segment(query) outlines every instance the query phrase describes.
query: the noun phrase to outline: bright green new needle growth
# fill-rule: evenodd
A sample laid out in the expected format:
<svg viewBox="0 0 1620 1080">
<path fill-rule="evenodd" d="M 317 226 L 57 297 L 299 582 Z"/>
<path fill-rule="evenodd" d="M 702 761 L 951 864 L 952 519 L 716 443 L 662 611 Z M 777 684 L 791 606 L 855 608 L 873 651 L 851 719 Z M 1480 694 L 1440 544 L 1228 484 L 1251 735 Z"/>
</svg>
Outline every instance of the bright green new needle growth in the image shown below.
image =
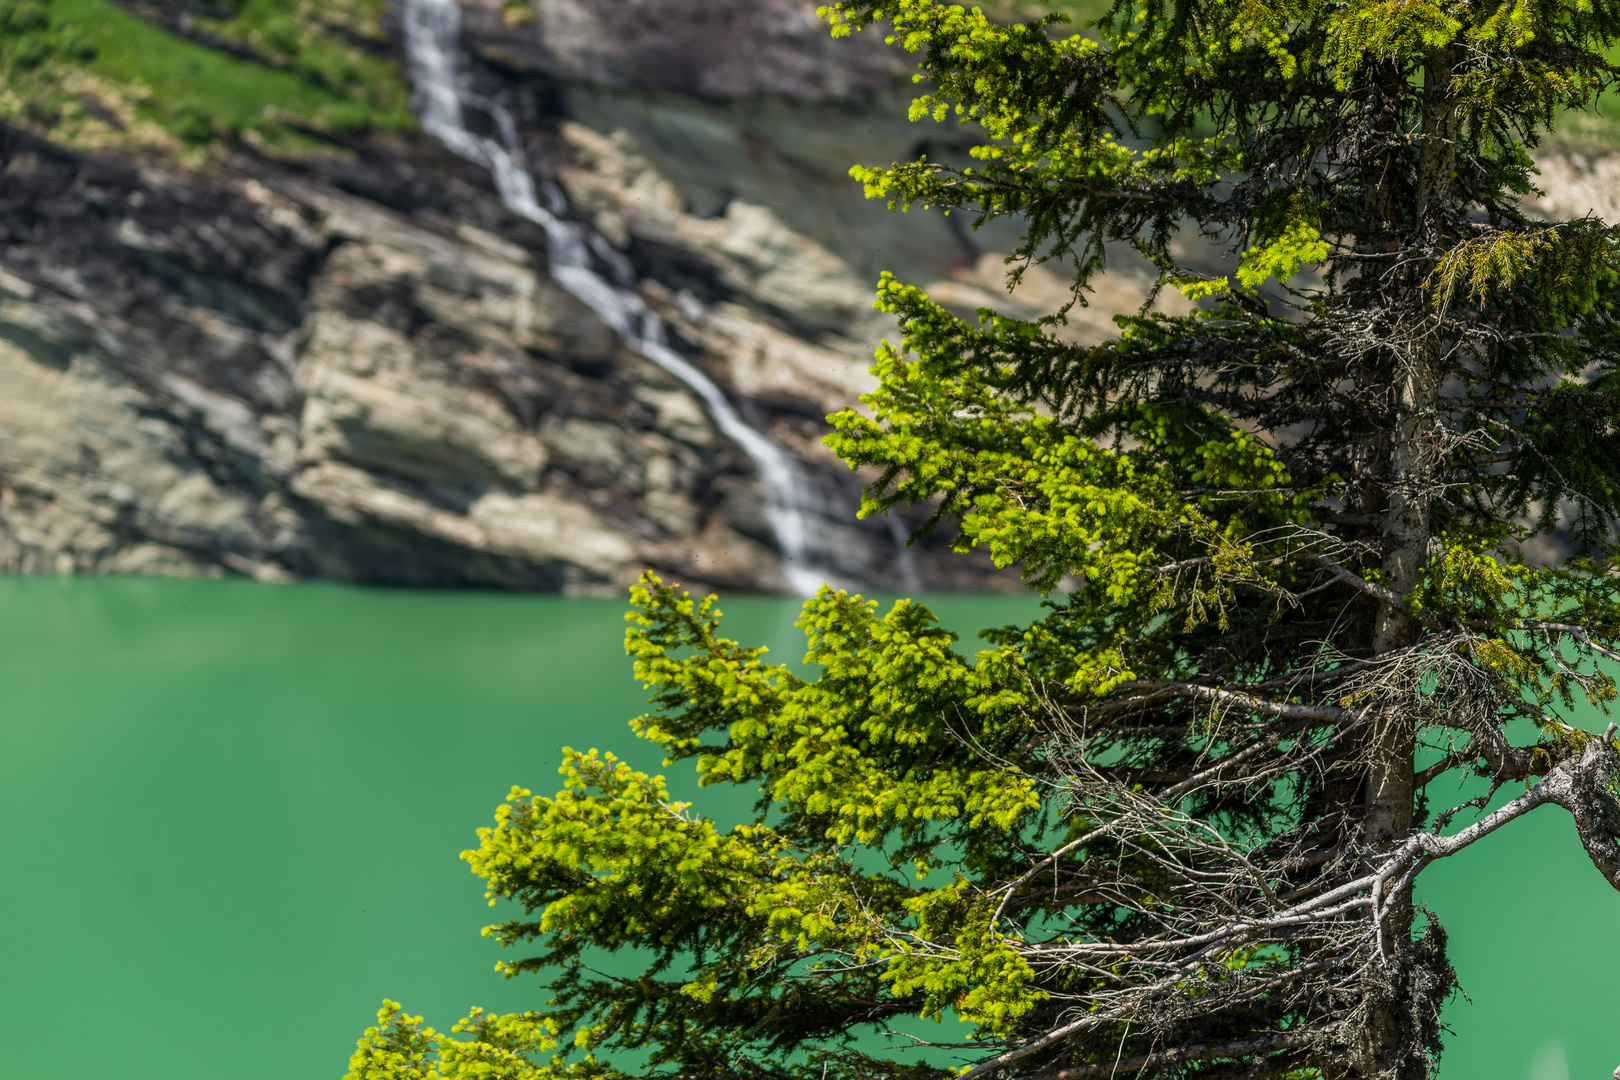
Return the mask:
<svg viewBox="0 0 1620 1080">
<path fill-rule="evenodd" d="M 1574 722 L 1615 700 L 1620 581 L 1611 559 L 1620 504 L 1620 238 L 1604 221 L 1538 222 L 1522 211 L 1537 132 L 1608 87 L 1620 6 L 1606 0 L 1440 3 L 1381 0 L 1122 0 L 1083 36 L 1055 16 L 1012 25 L 932 0 L 852 0 L 824 10 L 838 35 L 878 24 L 920 59 L 917 120 L 964 124 L 980 138 L 971 166 L 924 160 L 854 171 L 874 198 L 1016 220 L 1025 232 L 1011 274 L 1040 259 L 1070 266 L 1078 300 L 1112 257 L 1133 248 L 1200 306 L 1189 315 L 1121 315 L 1115 340 L 1078 346 L 1050 319 L 961 318 L 890 276 L 876 302 L 900 322 L 901 340 L 880 347 L 867 407 L 835 414 L 829 444 L 850 464 L 875 471 L 864 512 L 917 504 L 1048 598 L 1041 619 L 985 633 L 986 650 L 965 659 L 920 604 L 887 611 L 827 589 L 805 606 L 811 681 L 720 635 L 717 611 L 649 576 L 637 590 L 627 646 L 656 707 L 635 729 L 703 779 L 759 794 L 758 818 L 728 831 L 611 755 L 569 753 L 564 791 L 549 799 L 517 791 L 468 858 L 490 890 L 527 913 L 488 931 L 517 956 L 504 969 L 551 980 L 545 1009 L 439 1037 L 390 1007 L 353 1059 L 351 1080 L 415 1080 L 426 1076 L 907 1077 L 1304 1077 L 1420 1080 L 1440 1053 L 1439 1008 L 1454 987 L 1439 915 L 1416 919 L 1411 887 L 1421 871 L 1547 803 L 1564 808 L 1596 870 L 1620 889 L 1620 749 Z M 890 1055 L 869 1033 L 918 1014 L 944 1022 L 927 1061 Z M 1497 809 L 1430 807 L 1431 786 L 1472 771 L 1513 796 Z M 589 966 L 601 948 L 641 957 L 640 975 L 610 980 Z"/>
</svg>

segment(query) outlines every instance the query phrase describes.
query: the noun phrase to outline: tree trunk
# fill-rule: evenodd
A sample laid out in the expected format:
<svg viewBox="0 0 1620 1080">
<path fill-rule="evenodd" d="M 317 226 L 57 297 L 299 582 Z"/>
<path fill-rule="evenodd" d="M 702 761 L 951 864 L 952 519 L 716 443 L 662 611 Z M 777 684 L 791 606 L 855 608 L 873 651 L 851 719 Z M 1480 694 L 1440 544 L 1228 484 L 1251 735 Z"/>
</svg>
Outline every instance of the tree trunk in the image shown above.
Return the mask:
<svg viewBox="0 0 1620 1080">
<path fill-rule="evenodd" d="M 1431 544 L 1432 474 L 1442 452 L 1432 412 L 1440 391 L 1441 343 L 1425 332 L 1430 319 L 1423 287 L 1427 267 L 1396 275 L 1401 293 L 1389 296 L 1389 309 L 1397 313 L 1389 392 L 1392 422 L 1386 446 L 1382 584 L 1402 597 L 1419 583 Z M 1411 835 L 1415 797 L 1415 718 L 1398 706 L 1375 711 L 1365 744 L 1366 775 L 1360 841 L 1372 856 L 1389 851 Z M 1410 1059 L 1415 1047 L 1409 1012 L 1399 1000 L 1403 954 L 1410 951 L 1413 909 L 1409 896 L 1394 905 L 1382 926 L 1382 954 L 1370 968 L 1367 1019 L 1358 1052 L 1357 1072 L 1368 1080 L 1427 1075 L 1420 1063 Z M 1441 213 L 1453 183 L 1455 102 L 1451 90 L 1456 49 L 1451 47 L 1434 52 L 1426 65 L 1421 140 L 1417 166 L 1415 219 L 1407 223 L 1412 236 L 1432 240 L 1447 227 Z M 1370 645 L 1375 657 L 1401 647 L 1414 638 L 1419 627 L 1403 605 L 1385 602 L 1378 609 Z M 1380 224 L 1393 233 L 1400 223 L 1386 220 Z"/>
<path fill-rule="evenodd" d="M 1435 387 L 1430 364 L 1414 362 L 1401 380 L 1397 421 L 1390 453 L 1390 474 L 1394 484 L 1385 518 L 1384 538 L 1388 546 L 1383 564 L 1384 584 L 1399 595 L 1416 585 L 1427 555 L 1430 536 L 1429 503 L 1424 476 L 1425 405 L 1433 402 Z M 1375 709 L 1368 722 L 1374 726 L 1364 744 L 1366 771 L 1360 840 L 1371 861 L 1408 838 L 1413 824 L 1415 753 L 1415 721 L 1403 708 Z M 1404 1076 L 1413 1041 L 1403 1022 L 1407 1014 L 1396 997 L 1400 981 L 1396 974 L 1411 940 L 1413 910 L 1409 897 L 1394 904 L 1382 926 L 1381 955 L 1370 965 L 1366 991 L 1369 1004 L 1356 1071 L 1368 1080 L 1392 1080 Z M 1385 602 L 1377 614 L 1372 643 L 1374 654 L 1383 654 L 1408 642 L 1416 626 L 1404 609 Z"/>
</svg>

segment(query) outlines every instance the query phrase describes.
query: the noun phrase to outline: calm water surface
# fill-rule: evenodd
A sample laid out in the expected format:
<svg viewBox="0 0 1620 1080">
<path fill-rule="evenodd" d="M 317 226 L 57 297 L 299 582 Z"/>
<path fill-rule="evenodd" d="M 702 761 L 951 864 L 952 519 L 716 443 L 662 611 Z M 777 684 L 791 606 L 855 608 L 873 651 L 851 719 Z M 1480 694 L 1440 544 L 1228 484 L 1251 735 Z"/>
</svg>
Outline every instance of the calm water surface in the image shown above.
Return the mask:
<svg viewBox="0 0 1620 1080">
<path fill-rule="evenodd" d="M 657 766 L 624 725 L 644 704 L 621 651 L 623 602 L 201 582 L 0 579 L 0 1037 L 7 1075 L 42 1080 L 334 1080 L 384 995 L 444 1028 L 474 1003 L 509 1011 L 539 1004 L 531 988 L 493 975 L 496 949 L 477 934 L 491 918 L 476 880 L 457 858 L 512 784 L 552 789 L 561 745 L 609 748 L 645 768 Z M 1474 1003 L 1458 1001 L 1447 1014 L 1455 1030 L 1443 1075 L 1458 1080 L 1605 1080 L 1620 1059 L 1620 902 L 1585 861 L 1562 812 L 1550 807 L 1430 875 L 1424 896 L 1451 928 L 1455 961 Z M 728 635 L 771 645 L 776 658 L 802 656 L 794 601 L 747 598 L 726 603 Z M 965 632 L 1028 615 L 1026 600 L 955 597 L 936 602 L 945 623 Z"/>
</svg>

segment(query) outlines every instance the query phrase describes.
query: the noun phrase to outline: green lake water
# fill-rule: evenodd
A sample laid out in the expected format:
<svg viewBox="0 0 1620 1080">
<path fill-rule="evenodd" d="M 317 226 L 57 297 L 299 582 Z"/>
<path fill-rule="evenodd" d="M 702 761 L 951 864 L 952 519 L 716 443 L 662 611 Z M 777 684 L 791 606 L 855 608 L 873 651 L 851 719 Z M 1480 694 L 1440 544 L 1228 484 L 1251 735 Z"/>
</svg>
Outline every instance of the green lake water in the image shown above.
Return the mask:
<svg viewBox="0 0 1620 1080">
<path fill-rule="evenodd" d="M 621 651 L 623 602 L 217 582 L 0 579 L 0 1022 L 0 1076 L 44 1080 L 336 1080 L 356 1039 L 386 995 L 444 1028 L 474 1004 L 510 1011 L 539 1004 L 532 986 L 493 975 L 497 950 L 477 933 L 491 919 L 478 882 L 457 858 L 512 785 L 552 789 L 561 745 L 610 749 L 647 768 L 657 764 L 625 727 L 644 705 Z M 1459 999 L 1447 1012 L 1454 1030 L 1443 1075 L 1454 1080 L 1606 1080 L 1620 1060 L 1620 902 L 1585 861 L 1563 812 L 1548 807 L 1427 875 L 1423 898 L 1444 917 L 1470 1004 Z M 777 658 L 801 656 L 794 601 L 742 597 L 726 603 L 728 635 L 771 645 Z M 1027 600 L 950 596 L 936 602 L 945 623 L 965 632 L 1027 615 Z M 744 808 L 699 802 L 724 819 Z"/>
</svg>

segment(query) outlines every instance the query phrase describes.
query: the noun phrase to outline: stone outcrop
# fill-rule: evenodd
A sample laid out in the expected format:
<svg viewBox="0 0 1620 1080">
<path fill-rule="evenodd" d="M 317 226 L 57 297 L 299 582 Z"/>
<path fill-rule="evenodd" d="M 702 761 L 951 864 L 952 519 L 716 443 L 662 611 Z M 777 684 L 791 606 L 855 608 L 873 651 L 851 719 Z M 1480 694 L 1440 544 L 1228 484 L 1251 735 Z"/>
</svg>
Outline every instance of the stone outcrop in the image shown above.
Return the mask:
<svg viewBox="0 0 1620 1080">
<path fill-rule="evenodd" d="M 594 592 L 619 590 L 647 566 L 696 584 L 777 590 L 785 584 L 752 467 L 685 386 L 633 352 L 549 276 L 539 228 L 504 211 L 486 176 L 421 137 L 364 139 L 302 161 L 271 161 L 244 144 L 190 170 L 161 155 L 71 152 L 27 131 L 1 131 L 0 149 L 0 571 L 241 575 Z M 751 422 L 800 456 L 817 490 L 816 560 L 851 585 L 970 587 L 1003 580 L 932 545 L 903 552 L 890 523 L 854 521 L 858 482 L 819 445 L 824 413 L 851 403 L 868 386 L 865 364 L 886 327 L 870 310 L 870 282 L 889 261 L 926 280 L 970 273 L 982 252 L 942 218 L 904 218 L 864 204 L 842 169 L 848 159 L 890 160 L 910 151 L 915 131 L 871 122 L 870 102 L 893 88 L 894 57 L 869 45 L 839 53 L 802 4 L 546 2 L 533 22 L 504 19 L 499 4 L 465 4 L 476 88 L 514 109 L 536 165 L 635 267 L 644 297 L 666 318 L 680 351 L 729 392 Z M 763 47 L 729 66 L 705 52 L 726 34 L 755 34 Z"/>
<path fill-rule="evenodd" d="M 767 97 L 806 103 L 865 101 L 888 90 L 910 69 L 903 55 L 883 47 L 876 33 L 842 43 L 832 40 L 825 22 L 817 18 L 814 4 L 791 0 L 635 0 L 608 4 L 597 0 L 540 0 L 534 5 L 539 53 L 546 71 L 567 83 L 595 85 L 617 90 L 657 89 L 697 98 L 732 100 Z"/>
<path fill-rule="evenodd" d="M 10 570 L 151 573 L 240 573 L 584 591 L 619 588 L 647 564 L 701 583 L 778 588 L 780 574 L 746 459 L 717 434 L 699 402 L 676 380 L 622 346 L 608 328 L 546 275 L 540 239 L 469 183 L 448 188 L 467 205 L 399 211 L 321 179 L 269 166 L 199 177 L 77 157 L 13 131 L 0 149 L 8 253 L 0 293 L 0 560 Z M 807 345 L 735 304 L 702 315 L 705 340 L 732 350 L 744 379 L 808 417 L 859 390 L 856 358 Z M 842 562 L 871 581 L 897 556 L 888 535 L 851 537 Z M 753 246 L 732 240 L 727 251 L 769 250 L 769 226 Z M 721 370 L 723 356 L 694 344 L 694 357 Z M 647 288 L 678 314 L 680 303 L 651 282 Z M 807 376 L 799 381 L 769 358 L 784 359 Z"/>
<path fill-rule="evenodd" d="M 0 130 L 0 571 L 246 575 L 615 593 L 647 566 L 694 584 L 769 590 L 786 586 L 756 474 L 686 386 L 634 353 L 549 275 L 541 229 L 503 209 L 488 176 L 420 135 L 330 139 L 330 153 L 273 160 L 245 141 L 181 168 L 176 153 L 63 149 L 44 131 Z M 802 0 L 461 0 L 472 97 L 499 102 L 515 116 L 534 169 L 604 241 L 603 260 L 629 261 L 644 299 L 665 320 L 677 348 L 728 393 L 748 422 L 796 454 L 815 488 L 814 560 L 852 586 L 914 589 L 1011 585 L 983 563 L 946 554 L 943 537 L 908 551 L 895 542 L 915 522 L 855 521 L 859 482 L 820 445 L 825 415 L 859 398 L 874 344 L 894 329 L 870 309 L 872 283 L 889 269 L 967 315 L 986 305 L 1021 314 L 1048 313 L 1068 298 L 1061 276 L 1035 266 L 1011 297 L 1001 285 L 1014 230 L 924 212 L 897 214 L 864 199 L 847 166 L 962 152 L 956 126 L 905 121 L 908 61 L 871 34 L 834 42 Z M 1149 279 L 1124 260 L 1064 331 L 1078 341 L 1110 334 L 1112 313 L 1142 303 Z M 85 130 L 140 122 L 109 98 L 79 121 Z M 154 18 L 185 31 L 186 6 L 153 1 Z"/>
</svg>

